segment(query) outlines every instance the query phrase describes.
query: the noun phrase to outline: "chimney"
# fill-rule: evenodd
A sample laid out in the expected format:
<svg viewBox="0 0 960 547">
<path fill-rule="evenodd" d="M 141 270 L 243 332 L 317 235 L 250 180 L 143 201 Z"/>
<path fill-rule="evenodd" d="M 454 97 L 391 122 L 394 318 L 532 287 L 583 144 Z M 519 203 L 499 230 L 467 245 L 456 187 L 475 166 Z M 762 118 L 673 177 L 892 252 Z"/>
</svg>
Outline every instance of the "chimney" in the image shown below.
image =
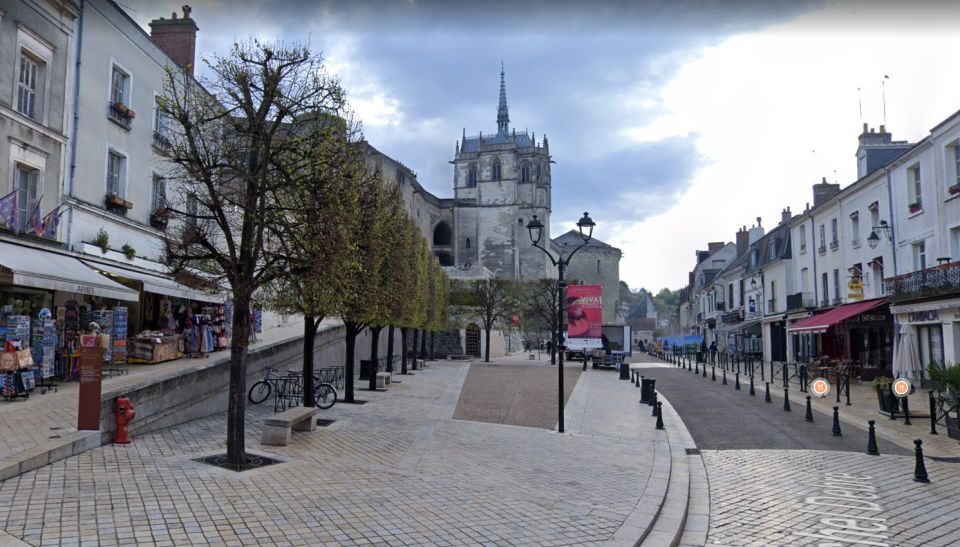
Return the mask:
<svg viewBox="0 0 960 547">
<path fill-rule="evenodd" d="M 722 242 L 708 242 L 708 253 L 711 254 L 723 248 L 726 243 Z"/>
<path fill-rule="evenodd" d="M 737 257 L 743 256 L 749 248 L 749 232 L 744 225 L 736 234 L 736 253 Z"/>
<path fill-rule="evenodd" d="M 188 4 L 182 7 L 183 15 L 180 19 L 174 11 L 171 19 L 158 18 L 149 23 L 151 30 L 151 38 L 174 62 L 193 76 L 194 72 L 197 27 L 191 16 L 192 9 Z"/>
<path fill-rule="evenodd" d="M 782 211 L 781 216 L 781 224 L 783 224 L 787 223 L 791 220 L 792 216 L 792 211 L 791 213 L 789 206 Z"/>
<path fill-rule="evenodd" d="M 813 203 L 814 208 L 815 208 L 826 202 L 840 191 L 840 184 L 831 184 L 827 182 L 825 177 L 823 177 L 822 182 L 813 186 L 813 194 L 814 198 Z"/>
</svg>

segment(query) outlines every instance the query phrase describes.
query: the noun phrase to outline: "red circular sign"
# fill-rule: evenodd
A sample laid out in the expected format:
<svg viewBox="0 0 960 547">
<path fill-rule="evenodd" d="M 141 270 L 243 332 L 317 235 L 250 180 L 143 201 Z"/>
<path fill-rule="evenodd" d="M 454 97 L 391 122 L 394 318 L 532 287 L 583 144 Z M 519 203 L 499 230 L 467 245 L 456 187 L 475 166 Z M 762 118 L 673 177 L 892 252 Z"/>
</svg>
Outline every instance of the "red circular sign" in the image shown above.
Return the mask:
<svg viewBox="0 0 960 547">
<path fill-rule="evenodd" d="M 823 398 L 830 394 L 831 386 L 829 381 L 822 377 L 818 377 L 813 380 L 810 384 L 810 390 L 815 396 Z"/>
<path fill-rule="evenodd" d="M 896 397 L 901 398 L 906 397 L 910 392 L 912 387 L 910 381 L 906 378 L 899 378 L 892 384 L 891 388 L 893 392 Z"/>
</svg>

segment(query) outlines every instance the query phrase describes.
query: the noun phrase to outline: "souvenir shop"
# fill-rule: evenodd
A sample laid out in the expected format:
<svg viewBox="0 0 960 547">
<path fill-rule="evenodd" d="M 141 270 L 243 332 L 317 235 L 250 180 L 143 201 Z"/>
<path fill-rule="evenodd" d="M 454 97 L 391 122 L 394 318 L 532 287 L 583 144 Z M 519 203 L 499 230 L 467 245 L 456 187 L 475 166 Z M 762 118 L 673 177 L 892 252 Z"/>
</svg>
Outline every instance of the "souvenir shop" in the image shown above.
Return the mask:
<svg viewBox="0 0 960 547">
<path fill-rule="evenodd" d="M 105 375 L 116 371 L 126 363 L 126 347 L 130 307 L 137 306 L 139 295 L 134 291 L 95 272 L 74 257 L 34 246 L 20 245 L 0 241 L 0 334 L 3 351 L 0 357 L 0 390 L 5 400 L 26 397 L 35 390 L 55 389 L 58 381 L 77 379 L 81 338 L 94 324 L 104 347 Z"/>
</svg>

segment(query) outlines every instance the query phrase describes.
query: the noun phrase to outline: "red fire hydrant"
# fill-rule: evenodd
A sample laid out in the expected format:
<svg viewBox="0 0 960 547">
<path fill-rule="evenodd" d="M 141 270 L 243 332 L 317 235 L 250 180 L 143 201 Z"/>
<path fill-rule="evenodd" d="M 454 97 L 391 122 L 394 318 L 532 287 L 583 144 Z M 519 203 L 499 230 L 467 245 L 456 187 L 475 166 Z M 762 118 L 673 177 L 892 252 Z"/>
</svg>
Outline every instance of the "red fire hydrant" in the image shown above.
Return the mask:
<svg viewBox="0 0 960 547">
<path fill-rule="evenodd" d="M 116 433 L 113 442 L 119 444 L 127 444 L 132 442 L 128 434 L 128 425 L 135 417 L 134 405 L 126 396 L 122 396 L 115 399 Z"/>
</svg>

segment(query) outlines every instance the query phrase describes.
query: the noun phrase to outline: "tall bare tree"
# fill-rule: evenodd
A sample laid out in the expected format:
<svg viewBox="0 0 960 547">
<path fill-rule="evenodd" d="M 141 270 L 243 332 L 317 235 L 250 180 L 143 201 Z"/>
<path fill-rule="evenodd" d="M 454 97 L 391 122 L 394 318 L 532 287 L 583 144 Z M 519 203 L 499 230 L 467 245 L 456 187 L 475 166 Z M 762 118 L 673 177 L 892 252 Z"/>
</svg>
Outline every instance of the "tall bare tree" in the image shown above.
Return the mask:
<svg viewBox="0 0 960 547">
<path fill-rule="evenodd" d="M 532 319 L 538 330 L 542 328 L 551 333 L 555 330 L 558 320 L 557 316 L 558 310 L 557 298 L 558 294 L 558 284 L 556 279 L 545 279 L 524 281 L 519 293 L 520 297 L 520 305 L 523 311 L 524 315 Z M 555 344 L 550 344 L 551 365 L 556 363 L 556 349 Z"/>
<path fill-rule="evenodd" d="M 226 450 L 229 462 L 238 469 L 245 461 L 244 417 L 251 302 L 261 288 L 293 273 L 290 265 L 299 264 L 294 249 L 306 218 L 317 219 L 316 203 L 293 203 L 283 197 L 293 189 L 308 187 L 315 174 L 311 168 L 328 136 L 325 124 L 317 123 L 318 117 L 341 117 L 346 104 L 340 83 L 324 74 L 322 57 L 299 45 L 271 44 L 255 41 L 235 44 L 227 56 L 217 56 L 207 62 L 209 76 L 196 81 L 184 72 L 169 71 L 160 110 L 170 123 L 169 145 L 162 149 L 172 187 L 166 238 L 166 257 L 173 270 L 195 269 L 230 285 L 233 307 Z"/>
<path fill-rule="evenodd" d="M 516 305 L 515 294 L 515 288 L 512 282 L 505 279 L 493 278 L 477 280 L 454 282 L 450 290 L 450 298 L 451 304 L 464 308 L 477 317 L 483 325 L 486 344 L 485 361 L 490 362 L 490 344 L 491 332 L 498 321 L 505 321 Z"/>
</svg>

